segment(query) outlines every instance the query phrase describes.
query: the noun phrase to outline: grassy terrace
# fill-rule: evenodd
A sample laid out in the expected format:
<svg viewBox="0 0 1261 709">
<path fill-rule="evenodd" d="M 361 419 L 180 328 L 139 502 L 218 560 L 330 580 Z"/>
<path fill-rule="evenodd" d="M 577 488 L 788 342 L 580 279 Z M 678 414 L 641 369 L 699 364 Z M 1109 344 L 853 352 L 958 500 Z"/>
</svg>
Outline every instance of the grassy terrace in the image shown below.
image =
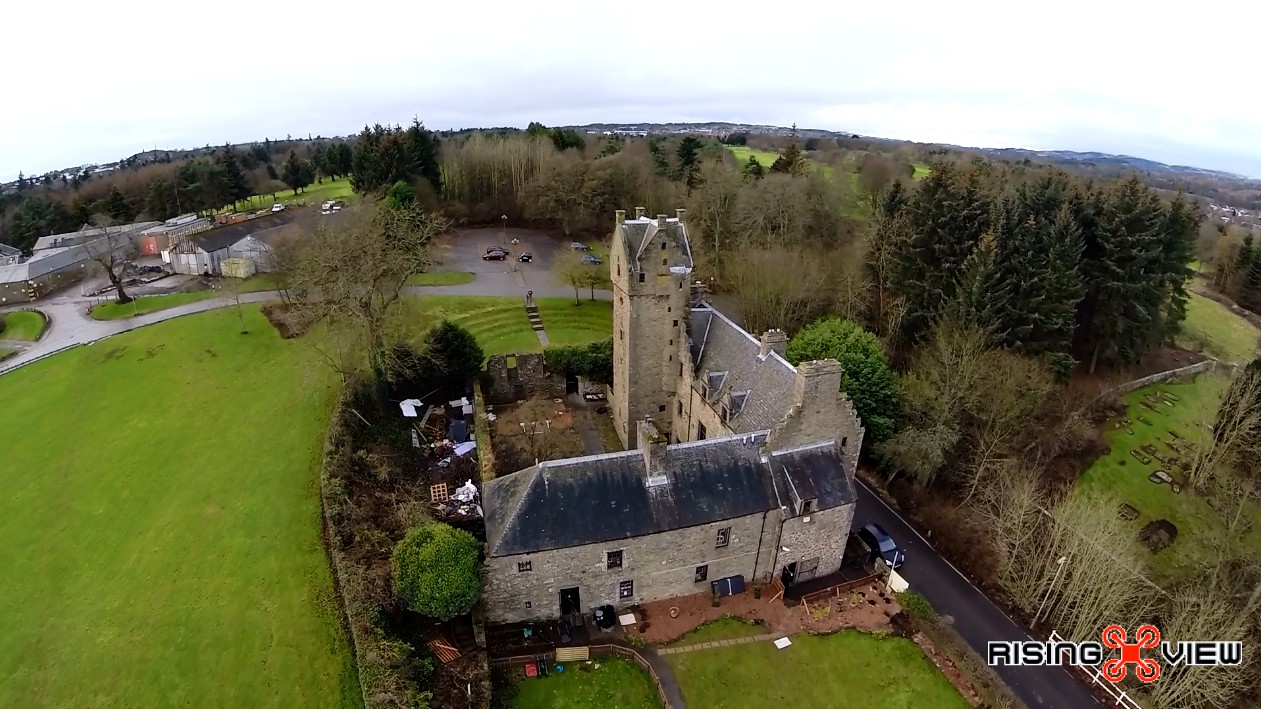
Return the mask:
<svg viewBox="0 0 1261 709">
<path fill-rule="evenodd" d="M 879 707 L 883 709 L 909 709 L 923 707 L 967 709 L 970 705 L 913 642 L 899 638 L 881 638 L 855 631 L 843 631 L 829 636 L 794 635 L 790 647 L 779 651 L 770 641 L 669 655 L 665 659 L 671 664 L 689 709 L 726 709 L 730 707 L 776 707 L 782 709 L 813 709 L 817 707 Z"/>
<path fill-rule="evenodd" d="M 4 328 L 0 328 L 0 339 L 31 341 L 38 340 L 46 325 L 45 317 L 38 312 L 30 311 L 15 311 L 2 316 Z"/>
<path fill-rule="evenodd" d="M 1157 582 L 1174 581 L 1191 569 L 1206 548 L 1214 548 L 1225 529 L 1221 517 L 1204 498 L 1186 489 L 1174 494 L 1169 485 L 1151 483 L 1147 476 L 1156 470 L 1168 468 L 1150 455 L 1151 464 L 1144 464 L 1130 452 L 1148 445 L 1155 446 L 1161 456 L 1168 458 L 1177 455 L 1165 442 L 1178 440 L 1170 435 L 1171 430 L 1186 440 L 1201 441 L 1211 433 L 1203 426 L 1211 425 L 1228 382 L 1224 377 L 1203 375 L 1195 381 L 1179 384 L 1160 384 L 1137 390 L 1125 396 L 1130 422 L 1129 430 L 1112 425 L 1104 437 L 1112 451 L 1093 463 L 1079 480 L 1079 490 L 1103 492 L 1138 509 L 1139 517 L 1131 523 L 1135 535 L 1149 522 L 1160 519 L 1170 520 L 1180 532 L 1172 546 L 1148 557 Z M 1261 511 L 1250 505 L 1253 525 L 1246 542 L 1261 555 Z M 1154 411 L 1141 405 L 1145 397 L 1162 391 L 1178 397 L 1174 405 L 1157 404 Z M 1168 470 L 1177 477 L 1178 470 Z"/>
<path fill-rule="evenodd" d="M 139 297 L 130 303 L 122 304 L 112 301 L 94 306 L 90 312 L 92 318 L 99 320 L 113 320 L 122 319 L 159 311 L 211 298 L 220 294 L 214 291 L 207 290 L 193 292 Z"/>
<path fill-rule="evenodd" d="M 661 703 L 651 677 L 630 660 L 609 656 L 588 664 L 566 663 L 564 672 L 544 678 L 524 679 L 516 696 L 507 704 L 512 709 L 659 709 Z"/>
<path fill-rule="evenodd" d="M 0 500 L 0 610 L 5 622 L 0 649 L 0 706 L 155 706 L 325 707 L 357 705 L 359 692 L 347 644 L 339 624 L 328 565 L 321 542 L 317 475 L 323 437 L 335 389 L 332 379 L 302 342 L 281 340 L 254 306 L 246 309 L 250 335 L 240 336 L 236 312 L 219 311 L 177 319 L 64 353 L 0 377 L 0 438 L 6 494 Z"/>
<path fill-rule="evenodd" d="M 583 299 L 580 305 L 575 306 L 572 300 L 565 298 L 538 298 L 536 302 L 543 325 L 551 343 L 557 345 L 576 345 L 607 339 L 612 336 L 612 301 L 594 301 Z"/>
<path fill-rule="evenodd" d="M 507 297 L 419 296 L 408 300 L 406 315 L 409 329 L 418 336 L 445 317 L 466 328 L 477 337 L 487 355 L 539 352 L 542 347 L 526 316 L 522 298 Z M 579 344 L 608 338 L 611 333 L 612 305 L 607 301 L 583 301 L 581 306 L 574 306 L 572 300 L 561 298 L 540 298 L 536 300 L 547 334 L 552 344 Z"/>
</svg>

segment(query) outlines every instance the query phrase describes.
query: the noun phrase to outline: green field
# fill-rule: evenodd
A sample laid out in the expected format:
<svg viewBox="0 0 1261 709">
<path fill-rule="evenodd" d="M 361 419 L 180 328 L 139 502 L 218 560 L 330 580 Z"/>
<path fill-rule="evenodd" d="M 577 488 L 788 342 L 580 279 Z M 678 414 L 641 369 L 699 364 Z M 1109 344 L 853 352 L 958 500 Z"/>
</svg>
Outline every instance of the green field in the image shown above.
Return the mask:
<svg viewBox="0 0 1261 709">
<path fill-rule="evenodd" d="M 1256 358 L 1261 332 L 1249 322 L 1219 303 L 1203 296 L 1189 292 L 1186 318 L 1177 344 L 1196 351 L 1200 351 L 1227 362 L 1241 364 Z"/>
<path fill-rule="evenodd" d="M 927 165 L 922 163 L 913 163 L 914 172 L 911 179 L 918 180 L 922 179 L 931 173 L 931 168 Z"/>
<path fill-rule="evenodd" d="M 612 334 L 612 302 L 599 300 L 593 301 L 586 299 L 587 293 L 583 293 L 580 305 L 575 306 L 573 300 L 566 298 L 540 298 L 536 299 L 540 317 L 550 342 L 555 345 L 576 345 L 610 338 Z"/>
<path fill-rule="evenodd" d="M 672 666 L 689 709 L 726 709 L 730 707 L 775 707 L 779 709 L 813 709 L 817 707 L 903 709 L 924 707 L 967 709 L 970 705 L 912 641 L 899 638 L 881 638 L 849 629 L 828 636 L 792 635 L 792 645 L 780 651 L 769 641 L 669 655 L 664 657 Z"/>
<path fill-rule="evenodd" d="M 360 701 L 356 675 L 338 618 L 332 583 L 320 536 L 318 465 L 336 385 L 302 342 L 281 340 L 253 305 L 246 310 L 250 334 L 242 336 L 235 311 L 200 314 L 138 330 L 46 359 L 0 378 L 0 437 L 6 493 L 0 501 L 0 611 L 5 623 L 0 646 L 0 706 L 88 707 L 227 706 L 241 707 L 354 706 Z"/>
<path fill-rule="evenodd" d="M 729 150 L 740 165 L 747 163 L 750 157 L 754 157 L 764 167 L 769 169 L 780 155 L 775 152 L 755 149 L 744 146 L 724 146 Z"/>
<path fill-rule="evenodd" d="M 1088 492 L 1102 492 L 1139 510 L 1139 518 L 1130 523 L 1136 536 L 1146 523 L 1165 518 L 1177 527 L 1179 534 L 1173 545 L 1147 558 L 1157 581 L 1161 583 L 1178 579 L 1195 566 L 1205 548 L 1215 548 L 1225 528 L 1220 515 L 1203 498 L 1186 489 L 1174 494 L 1169 485 L 1152 483 L 1146 478 L 1153 471 L 1166 468 L 1157 460 L 1145 465 L 1130 452 L 1149 444 L 1155 446 L 1162 457 L 1178 456 L 1165 442 L 1173 440 L 1170 429 L 1189 441 L 1202 441 L 1210 433 L 1202 426 L 1211 424 L 1228 381 L 1221 376 L 1202 375 L 1193 382 L 1155 385 L 1137 390 L 1124 396 L 1133 434 L 1110 423 L 1104 439 L 1112 451 L 1094 462 L 1079 479 L 1079 489 Z M 1173 407 L 1159 403 L 1154 411 L 1142 406 L 1143 396 L 1163 390 L 1179 398 Z M 1249 539 L 1252 547 L 1261 552 L 1261 512 L 1252 507 L 1254 524 Z M 1151 425 L 1142 422 L 1138 416 L 1146 418 Z M 1169 470 L 1176 478 L 1178 470 Z"/>
<path fill-rule="evenodd" d="M 565 663 L 563 672 L 543 678 L 524 679 L 517 694 L 507 705 L 512 709 L 659 709 L 661 703 L 651 677 L 632 661 L 616 657 L 609 657 L 587 663 Z"/>
<path fill-rule="evenodd" d="M 681 647 L 694 644 L 754 636 L 769 632 L 765 626 L 738 618 L 726 617 L 717 620 L 705 623 L 673 642 L 669 643 L 666 647 Z"/>
<path fill-rule="evenodd" d="M 270 193 L 255 195 L 234 205 L 226 205 L 217 212 L 248 212 L 271 207 L 274 203 L 291 204 L 297 203 L 306 204 L 319 204 L 328 200 L 346 200 L 354 196 L 349 177 L 336 180 L 327 180 L 322 184 L 313 184 L 296 194 L 292 189 L 277 192 L 274 200 Z"/>
<path fill-rule="evenodd" d="M 449 271 L 437 271 L 417 274 L 408 278 L 407 284 L 413 286 L 445 286 L 462 285 L 472 282 L 475 278 L 475 274 L 469 272 Z"/>
<path fill-rule="evenodd" d="M 113 320 L 122 319 L 159 311 L 211 298 L 221 294 L 215 291 L 206 290 L 183 293 L 138 297 L 130 303 L 122 304 L 113 301 L 93 306 L 90 312 L 92 318 L 98 320 Z"/>
<path fill-rule="evenodd" d="M 0 328 L 0 339 L 31 341 L 38 340 L 46 325 L 46 320 L 41 313 L 33 311 L 16 311 L 3 316 L 3 328 Z"/>
</svg>

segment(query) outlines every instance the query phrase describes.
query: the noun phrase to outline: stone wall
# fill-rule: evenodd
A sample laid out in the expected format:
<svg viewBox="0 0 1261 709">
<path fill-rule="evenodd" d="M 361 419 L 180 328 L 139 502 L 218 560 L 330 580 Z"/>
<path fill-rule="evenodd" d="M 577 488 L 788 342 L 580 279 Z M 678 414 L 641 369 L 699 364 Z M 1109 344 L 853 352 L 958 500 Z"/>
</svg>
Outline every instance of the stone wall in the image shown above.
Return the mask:
<svg viewBox="0 0 1261 709">
<path fill-rule="evenodd" d="M 706 439 L 715 438 L 732 435 L 731 429 L 722 419 L 719 413 L 707 403 L 699 391 L 690 385 L 691 378 L 682 383 L 687 387 L 679 392 L 680 399 L 676 403 L 676 419 L 672 435 L 680 442 L 699 440 L 699 426 L 704 425 Z M 682 416 L 678 415 L 679 403 L 682 403 Z"/>
<path fill-rule="evenodd" d="M 488 358 L 484 391 L 486 403 L 492 405 L 504 405 L 537 396 L 551 399 L 565 397 L 565 380 L 563 375 L 553 374 L 547 369 L 543 354 L 528 353 L 517 355 L 495 355 Z M 513 366 L 509 366 L 509 358 L 514 359 Z"/>
<path fill-rule="evenodd" d="M 831 439 L 835 441 L 843 456 L 846 472 L 852 478 L 856 471 L 865 430 L 848 396 L 840 392 L 842 369 L 836 360 L 821 360 L 801 363 L 797 368 L 797 378 L 794 386 L 793 407 L 784 419 L 772 429 L 768 444 L 769 449 L 778 450 L 811 444 Z"/>
<path fill-rule="evenodd" d="M 840 567 L 853 520 L 856 504 L 850 504 L 789 518 L 784 523 L 779 545 L 789 551 L 780 551 L 774 571 L 778 573 L 786 564 L 814 559 L 819 560 L 815 576 L 823 576 L 837 572 Z"/>
<path fill-rule="evenodd" d="M 519 622 L 558 618 L 560 589 L 578 587 L 583 612 L 606 603 L 621 607 L 708 591 L 710 582 L 730 575 L 742 575 L 751 582 L 756 576 L 765 579 L 774 565 L 780 515 L 778 509 L 725 521 L 635 538 L 536 553 L 487 559 L 483 594 L 489 622 Z M 607 552 L 622 550 L 622 568 L 607 569 Z M 731 527 L 728 545 L 719 549 L 715 546 L 718 529 Z M 634 582 L 632 598 L 619 599 L 619 583 L 628 580 Z M 697 583 L 695 576 L 699 565 L 708 565 L 706 580 Z M 518 571 L 518 562 L 530 561 L 530 571 Z M 575 510 L 574 515 L 593 511 Z"/>
<path fill-rule="evenodd" d="M 1198 374 L 1214 370 L 1220 363 L 1216 360 L 1210 359 L 1199 363 L 1180 368 L 1157 373 L 1119 385 L 1116 389 L 1117 393 L 1124 394 L 1149 385 L 1171 381 L 1180 381 Z"/>
</svg>

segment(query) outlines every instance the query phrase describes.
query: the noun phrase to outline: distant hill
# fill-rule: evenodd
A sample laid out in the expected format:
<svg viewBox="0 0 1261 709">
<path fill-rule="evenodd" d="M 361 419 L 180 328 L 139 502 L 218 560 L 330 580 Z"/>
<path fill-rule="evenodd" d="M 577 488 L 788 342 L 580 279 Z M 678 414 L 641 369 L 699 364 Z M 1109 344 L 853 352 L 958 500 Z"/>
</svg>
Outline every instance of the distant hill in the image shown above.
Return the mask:
<svg viewBox="0 0 1261 709">
<path fill-rule="evenodd" d="M 1036 161 L 1073 164 L 1087 166 L 1109 167 L 1155 173 L 1171 173 L 1192 176 L 1200 176 L 1236 180 L 1251 180 L 1251 178 L 1238 174 L 1182 165 L 1171 165 L 1139 157 L 1095 152 L 1082 152 L 1058 150 L 1035 150 L 1015 148 L 983 148 L 952 146 L 942 146 L 951 148 L 976 151 L 990 156 L 1008 160 L 1019 160 L 1028 159 Z"/>
</svg>

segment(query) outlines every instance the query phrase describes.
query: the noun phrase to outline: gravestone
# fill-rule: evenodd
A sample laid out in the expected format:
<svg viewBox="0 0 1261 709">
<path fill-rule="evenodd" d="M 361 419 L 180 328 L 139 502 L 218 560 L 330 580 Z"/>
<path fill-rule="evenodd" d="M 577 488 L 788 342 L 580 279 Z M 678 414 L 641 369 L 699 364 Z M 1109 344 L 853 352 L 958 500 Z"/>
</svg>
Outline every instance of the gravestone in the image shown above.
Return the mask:
<svg viewBox="0 0 1261 709">
<path fill-rule="evenodd" d="M 1161 519 L 1151 522 L 1143 527 L 1138 536 L 1139 541 L 1154 553 L 1158 552 L 1166 548 L 1176 540 L 1178 533 L 1177 529 L 1170 521 Z"/>
<path fill-rule="evenodd" d="M 1121 503 L 1118 508 L 1118 513 L 1121 518 L 1127 521 L 1134 521 L 1139 515 L 1139 511 L 1131 505 L 1127 503 Z"/>
</svg>

